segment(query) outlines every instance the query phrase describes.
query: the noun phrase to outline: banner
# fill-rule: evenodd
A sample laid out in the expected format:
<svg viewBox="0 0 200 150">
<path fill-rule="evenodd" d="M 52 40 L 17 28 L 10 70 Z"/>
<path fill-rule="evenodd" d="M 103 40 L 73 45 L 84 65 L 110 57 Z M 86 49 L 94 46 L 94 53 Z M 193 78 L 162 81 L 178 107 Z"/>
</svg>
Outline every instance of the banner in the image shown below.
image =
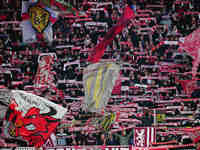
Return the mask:
<svg viewBox="0 0 200 150">
<path fill-rule="evenodd" d="M 152 127 L 145 127 L 147 128 L 141 127 L 142 128 L 137 127 L 139 128 L 134 128 L 134 143 L 136 147 L 150 147 L 152 143 L 156 141 L 156 129 Z"/>
<path fill-rule="evenodd" d="M 50 8 L 46 7 L 40 3 L 38 3 L 27 1 L 22 1 L 22 23 L 21 23 L 23 31 L 23 42 L 26 43 L 31 43 L 36 42 L 42 40 L 44 40 L 48 42 L 52 42 L 53 40 L 53 35 L 52 26 L 55 22 L 58 16 L 58 13 L 54 11 Z"/>
<path fill-rule="evenodd" d="M 53 65 L 56 58 L 56 54 L 54 53 L 43 53 L 42 55 L 41 53 L 38 59 L 38 65 L 37 72 L 35 78 L 35 87 L 38 88 L 45 85 L 51 85 L 55 84 L 54 81 L 54 76 L 51 71 L 52 69 L 52 63 Z"/>
<path fill-rule="evenodd" d="M 106 115 L 101 119 L 103 120 L 99 120 L 100 122 L 100 128 L 104 130 L 104 131 L 108 131 L 111 127 L 114 122 L 115 122 L 117 118 L 117 114 L 115 113 L 111 113 Z"/>
<path fill-rule="evenodd" d="M 120 66 L 115 64 L 111 62 L 105 62 L 103 63 L 98 63 L 89 65 L 84 71 L 83 76 L 83 82 L 85 93 L 85 97 L 83 103 L 83 108 L 88 111 L 93 112 L 101 112 L 102 109 L 106 106 L 109 99 L 111 95 L 112 90 L 119 75 L 120 70 Z"/>
<path fill-rule="evenodd" d="M 135 10 L 132 10 L 130 6 L 127 6 L 124 8 L 124 12 L 122 16 L 118 21 L 117 24 L 110 29 L 105 36 L 102 41 L 97 44 L 94 48 L 94 49 L 88 57 L 88 61 L 94 63 L 98 62 L 104 54 L 104 52 L 109 44 L 111 44 L 113 40 L 116 36 L 117 34 L 121 33 L 121 32 L 128 23 L 130 19 L 134 17 L 135 16 L 134 11 Z"/>
<path fill-rule="evenodd" d="M 38 67 L 37 72 L 35 76 L 34 84 L 35 88 L 35 93 L 36 95 L 40 95 L 42 91 L 48 90 L 47 94 L 46 95 L 42 95 L 44 96 L 50 100 L 57 100 L 59 97 L 64 98 L 63 92 L 62 91 L 57 89 L 57 87 L 55 77 L 56 73 L 54 72 L 52 72 L 54 63 L 57 58 L 56 54 L 54 53 L 42 53 L 38 58 Z M 52 92 L 56 94 L 54 94 L 50 93 Z"/>
<path fill-rule="evenodd" d="M 18 139 L 23 140 L 28 142 L 28 145 L 38 147 L 42 146 L 50 136 L 55 130 L 55 129 L 65 114 L 67 110 L 62 107 L 47 100 L 41 97 L 23 91 L 15 90 L 11 92 L 11 103 L 5 117 L 4 124 L 3 135 L 5 138 L 14 139 Z"/>
</svg>

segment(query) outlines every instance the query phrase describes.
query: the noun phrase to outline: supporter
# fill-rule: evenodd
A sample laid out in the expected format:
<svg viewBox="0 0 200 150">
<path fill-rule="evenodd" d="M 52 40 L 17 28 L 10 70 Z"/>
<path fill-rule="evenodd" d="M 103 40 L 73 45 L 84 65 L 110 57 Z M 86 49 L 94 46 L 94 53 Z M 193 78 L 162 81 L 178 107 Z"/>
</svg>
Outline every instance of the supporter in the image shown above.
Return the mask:
<svg viewBox="0 0 200 150">
<path fill-rule="evenodd" d="M 112 133 L 109 133 L 106 143 L 106 145 L 118 145 L 118 144 L 115 138 Z"/>
<path fill-rule="evenodd" d="M 67 139 L 66 138 L 67 134 L 65 132 L 64 134 L 64 129 L 62 128 L 58 131 L 60 132 L 56 134 L 57 138 L 57 145 L 60 146 L 66 146 L 67 144 Z"/>
<path fill-rule="evenodd" d="M 144 113 L 142 117 L 138 117 L 134 115 L 132 115 L 132 118 L 135 118 L 142 121 L 142 123 L 137 125 L 140 126 L 144 126 L 142 127 L 152 126 L 153 122 L 153 117 L 150 111 L 146 110 L 145 112 L 144 110 Z"/>
<path fill-rule="evenodd" d="M 87 143 L 86 139 L 86 135 L 84 131 L 83 130 L 79 133 L 78 133 L 76 137 L 77 145 L 86 145 L 86 141 Z"/>
<path fill-rule="evenodd" d="M 121 131 L 121 134 L 116 133 L 114 134 L 119 140 L 120 145 L 129 145 L 129 139 L 133 133 L 134 132 L 129 132 L 128 134 L 126 130 L 123 131 Z"/>
<path fill-rule="evenodd" d="M 100 133 L 97 138 L 97 145 L 106 145 L 106 135 L 104 133 Z"/>
<path fill-rule="evenodd" d="M 120 98 L 113 98 L 112 104 L 116 104 L 120 105 L 128 101 L 133 102 L 138 105 L 138 109 L 149 108 L 164 109 L 166 113 L 166 117 L 171 117 L 175 120 L 177 116 L 189 118 L 190 111 L 195 112 L 193 115 L 194 121 L 181 121 L 181 127 L 195 126 L 199 127 L 199 99 L 195 102 L 184 103 L 185 98 L 199 98 L 199 87 L 193 91 L 191 95 L 187 94 L 181 81 L 193 78 L 185 73 L 191 71 L 192 65 L 192 58 L 188 56 L 180 58 L 174 57 L 174 53 L 178 53 L 178 46 L 163 44 L 163 41 L 173 41 L 180 42 L 179 38 L 187 35 L 198 28 L 200 20 L 198 14 L 193 15 L 193 11 L 199 11 L 199 1 L 195 0 L 191 1 L 189 6 L 187 1 L 169 1 L 165 0 L 161 1 L 157 1 L 137 0 L 137 15 L 136 19 L 131 21 L 121 34 L 117 35 L 113 42 L 106 51 L 102 59 L 120 59 L 125 63 L 130 63 L 129 69 L 125 69 L 121 66 L 122 78 L 128 78 L 122 81 L 122 87 L 126 86 L 130 90 L 120 91 Z M 105 11 L 92 11 L 90 16 L 89 4 L 82 6 L 82 1 L 73 1 L 72 4 L 82 12 L 86 10 L 90 18 L 94 22 L 103 22 L 108 24 L 108 27 L 100 27 L 96 25 L 89 27 L 85 26 L 85 21 L 78 22 L 76 18 L 70 19 L 66 16 L 59 17 L 58 21 L 53 25 L 54 37 L 52 47 L 48 47 L 43 43 L 33 43 L 31 46 L 23 45 L 21 28 L 17 22 L 22 20 L 20 20 L 21 1 L 16 1 L 11 6 L 11 1 L 1 1 L 0 6 L 1 10 L 0 15 L 0 70 L 0 85 L 5 85 L 6 88 L 17 88 L 11 85 L 15 81 L 23 81 L 21 89 L 27 85 L 34 85 L 34 79 L 38 65 L 38 57 L 41 53 L 56 52 L 58 59 L 58 65 L 54 66 L 52 71 L 56 73 L 56 80 L 65 80 L 65 82 L 73 80 L 74 83 L 58 83 L 57 87 L 64 92 L 65 99 L 60 99 L 58 103 L 64 106 L 73 101 L 77 101 L 84 96 L 84 90 L 82 84 L 79 85 L 75 82 L 82 82 L 83 70 L 88 64 L 87 59 L 89 53 L 104 36 L 108 29 L 115 25 L 122 13 L 124 2 L 119 0 L 113 2 L 113 6 L 102 6 Z M 104 133 L 89 134 L 87 139 L 86 133 L 81 130 L 81 133 L 71 132 L 77 136 L 68 139 L 64 136 L 57 135 L 60 140 L 59 144 L 64 146 L 69 145 L 107 145 L 128 144 L 128 137 L 119 134 L 119 144 L 116 140 L 117 135 L 111 133 L 108 138 Z M 134 126 L 149 127 L 153 125 L 153 114 L 148 111 L 138 118 L 138 113 L 131 115 L 133 119 L 137 119 L 143 122 L 138 123 Z M 136 96 L 146 98 L 149 89 L 152 90 L 151 101 L 135 101 Z M 70 65 L 64 68 L 64 64 L 75 62 L 77 60 L 81 60 L 77 65 Z M 171 110 L 165 110 L 168 106 L 176 105 L 174 101 L 178 101 L 175 109 Z M 47 90 L 46 93 L 40 93 L 41 97 L 52 93 Z M 160 141 L 167 141 L 170 137 L 166 136 Z M 159 5 L 157 8 L 151 8 L 150 4 Z M 80 23 L 81 27 L 76 27 L 73 23 Z M 68 46 L 72 46 L 68 48 L 56 48 L 60 46 Z M 183 144 L 192 143 L 187 141 L 182 140 Z M 157 122 L 158 127 L 162 126 L 162 122 Z M 175 67 L 170 67 L 181 63 L 181 66 Z M 159 79 L 166 75 L 168 79 Z M 163 90 L 161 89 L 174 88 L 173 90 Z M 166 125 L 168 127 L 171 122 L 169 120 Z M 164 68 L 164 64 L 167 64 L 168 69 Z M 72 113 L 79 113 L 71 109 Z M 115 53 L 114 55 L 113 50 L 119 50 Z M 65 135 L 64 130 L 60 134 Z M 143 11 L 147 11 L 147 13 L 140 13 Z M 175 72 L 168 72 L 173 70 L 174 68 Z M 179 123 L 176 119 L 175 123 Z M 144 64 L 147 68 L 143 67 Z"/>
<path fill-rule="evenodd" d="M 97 142 L 96 135 L 92 134 L 93 133 L 89 133 L 87 134 L 86 135 L 87 139 L 86 137 L 86 145 L 96 145 L 96 140 Z"/>
</svg>

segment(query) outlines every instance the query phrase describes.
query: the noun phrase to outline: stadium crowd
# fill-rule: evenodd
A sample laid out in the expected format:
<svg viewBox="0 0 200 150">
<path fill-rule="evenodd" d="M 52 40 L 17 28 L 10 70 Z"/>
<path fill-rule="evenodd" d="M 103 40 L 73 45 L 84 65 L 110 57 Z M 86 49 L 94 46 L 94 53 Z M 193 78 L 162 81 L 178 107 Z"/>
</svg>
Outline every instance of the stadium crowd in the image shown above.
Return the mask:
<svg viewBox="0 0 200 150">
<path fill-rule="evenodd" d="M 192 79 L 192 62 L 193 58 L 187 54 L 184 50 L 178 51 L 180 41 L 186 36 L 199 27 L 200 23 L 200 3 L 196 0 L 136 0 L 137 13 L 136 17 L 132 19 L 128 25 L 121 34 L 117 35 L 113 42 L 107 49 L 101 61 L 113 61 L 121 64 L 120 83 L 120 90 L 113 93 L 106 109 L 109 110 L 110 107 L 134 104 L 129 112 L 123 112 L 119 119 L 128 119 L 116 124 L 108 134 L 100 131 L 90 132 L 86 130 L 78 131 L 70 131 L 68 128 L 60 127 L 55 132 L 58 146 L 83 145 L 134 145 L 133 134 L 132 135 L 133 127 L 155 127 L 156 131 L 156 142 L 151 145 L 158 146 L 160 142 L 163 145 L 175 144 L 177 145 L 194 143 L 192 137 L 181 131 L 174 132 L 174 128 L 191 128 L 200 126 L 200 105 L 199 101 L 200 95 L 199 68 L 194 82 Z M 38 61 L 38 56 L 42 53 L 56 53 L 57 57 L 52 70 L 55 74 L 55 81 L 57 88 L 63 92 L 64 98 L 60 98 L 52 101 L 67 108 L 69 112 L 74 116 L 82 112 L 80 110 L 81 101 L 84 96 L 84 91 L 82 82 L 83 70 L 88 64 L 87 59 L 88 55 L 99 41 L 101 41 L 106 33 L 116 22 L 122 13 L 125 2 L 120 0 L 86 1 L 78 1 L 74 0 L 69 2 L 80 12 L 80 17 L 74 17 L 62 14 L 53 26 L 54 36 L 53 44 L 49 45 L 44 42 L 33 43 L 28 45 L 22 42 L 22 29 L 20 25 L 21 17 L 21 1 L 2 0 L 0 6 L 0 88 L 17 89 L 28 91 L 34 90 L 34 79 L 37 71 Z M 47 89 L 40 94 L 42 96 L 55 95 L 55 92 Z M 66 116 L 65 121 L 74 119 Z M 19 145 L 27 145 L 24 143 L 18 142 Z M 7 140 L 8 143 L 16 142 Z M 130 125 L 135 126 L 128 129 Z M 189 82 L 186 87 L 185 82 Z M 135 121 L 130 122 L 131 119 Z"/>
</svg>

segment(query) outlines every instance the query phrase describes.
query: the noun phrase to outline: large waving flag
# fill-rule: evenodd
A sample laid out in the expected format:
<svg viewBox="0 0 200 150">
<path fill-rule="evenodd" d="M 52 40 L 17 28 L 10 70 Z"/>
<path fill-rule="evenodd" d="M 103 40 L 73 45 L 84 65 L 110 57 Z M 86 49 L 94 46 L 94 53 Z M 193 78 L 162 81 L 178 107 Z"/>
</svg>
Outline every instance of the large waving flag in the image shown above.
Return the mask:
<svg viewBox="0 0 200 150">
<path fill-rule="evenodd" d="M 39 147 L 43 145 L 50 136 L 55 130 L 60 121 L 63 117 L 67 110 L 62 107 L 47 100 L 43 98 L 27 92 L 17 90 L 11 92 L 11 103 L 6 114 L 4 122 L 4 131 L 3 129 L 4 134 L 3 136 L 7 138 L 24 140 L 25 141 L 31 146 Z"/>
<path fill-rule="evenodd" d="M 36 2 L 24 1 L 22 3 L 22 18 L 23 36 L 23 42 L 26 43 L 31 43 L 39 41 L 43 39 L 44 40 L 48 42 L 52 42 L 53 38 L 53 35 L 52 26 L 55 22 L 58 16 L 58 13 L 54 11 L 50 8 L 40 4 L 41 3 Z"/>
<path fill-rule="evenodd" d="M 179 46 L 180 46 L 179 48 L 180 50 L 184 50 L 193 57 L 193 66 L 192 71 L 193 77 L 196 75 L 198 67 L 200 60 L 200 28 L 194 31 L 186 37 L 184 38 L 184 42 L 180 43 Z"/>
<path fill-rule="evenodd" d="M 83 78 L 85 94 L 85 97 L 83 103 L 83 109 L 92 112 L 101 112 L 104 108 L 106 105 L 111 95 L 112 91 L 112 90 L 119 75 L 120 70 L 120 66 L 115 64 L 111 62 L 105 62 L 103 63 L 98 63 L 89 65 L 84 71 Z"/>
<path fill-rule="evenodd" d="M 69 13 L 77 14 L 78 11 L 69 4 L 65 2 L 62 0 L 31 0 L 27 1 L 22 1 L 22 17 L 23 37 L 23 42 L 26 43 L 31 43 L 43 40 L 44 41 L 51 43 L 53 40 L 53 33 L 52 26 L 56 21 L 59 15 L 63 13 L 71 12 Z"/>
<path fill-rule="evenodd" d="M 124 8 L 124 12 L 123 14 L 118 21 L 116 25 L 111 28 L 105 36 L 103 40 L 96 45 L 94 49 L 91 53 L 88 58 L 88 61 L 94 63 L 98 62 L 101 58 L 103 56 L 104 52 L 109 44 L 111 44 L 111 43 L 116 36 L 116 35 L 120 33 L 128 23 L 130 19 L 134 17 L 135 15 L 134 11 L 134 7 L 132 6 L 133 7 L 129 6 L 127 6 Z"/>
</svg>

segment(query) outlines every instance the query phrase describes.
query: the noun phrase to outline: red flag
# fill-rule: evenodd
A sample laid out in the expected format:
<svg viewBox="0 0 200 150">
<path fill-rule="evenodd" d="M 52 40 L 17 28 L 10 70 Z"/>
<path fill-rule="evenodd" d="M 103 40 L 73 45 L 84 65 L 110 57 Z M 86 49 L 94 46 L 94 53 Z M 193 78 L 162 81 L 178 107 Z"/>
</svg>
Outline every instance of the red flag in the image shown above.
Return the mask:
<svg viewBox="0 0 200 150">
<path fill-rule="evenodd" d="M 198 65 L 200 61 L 200 52 L 199 54 L 200 48 L 200 28 L 196 30 L 190 34 L 186 37 L 185 38 L 183 43 L 179 44 L 180 47 L 179 48 L 180 50 L 184 50 L 190 54 L 193 58 L 194 59 L 193 62 L 193 66 L 192 70 L 193 78 L 196 74 Z"/>
<path fill-rule="evenodd" d="M 22 91 L 12 91 L 11 95 L 11 102 L 5 116 L 4 122 L 3 137 L 9 139 L 13 139 L 13 138 L 25 141 L 29 144 L 29 146 L 41 147 L 55 130 L 60 121 L 66 112 L 67 110 L 64 108 L 45 99 L 41 97 Z"/>
<path fill-rule="evenodd" d="M 54 130 L 58 124 L 59 123 L 55 118 L 48 116 L 43 117 L 45 116 L 40 115 L 39 109 L 35 107 L 32 107 L 23 118 L 22 113 L 15 108 L 14 104 L 11 104 L 9 108 L 9 115 L 8 121 L 13 122 L 11 121 L 15 120 L 15 124 L 11 130 L 13 130 L 14 131 L 9 131 L 10 135 L 11 135 L 14 137 L 22 137 L 24 141 L 25 140 L 28 141 L 31 146 L 35 145 L 33 146 L 39 147 L 47 140 L 50 135 Z M 28 128 L 29 126 L 33 128 L 34 129 L 30 129 Z M 30 118 L 34 116 L 36 118 Z"/>
<path fill-rule="evenodd" d="M 124 10 L 124 13 L 123 14 L 118 21 L 116 25 L 111 28 L 105 36 L 103 40 L 95 46 L 94 50 L 91 53 L 88 57 L 88 61 L 94 63 L 98 62 L 101 58 L 103 55 L 105 50 L 110 43 L 111 45 L 111 43 L 117 34 L 119 34 L 127 24 L 131 18 L 133 18 L 135 15 L 133 10 L 128 6 L 126 6 Z"/>
</svg>

